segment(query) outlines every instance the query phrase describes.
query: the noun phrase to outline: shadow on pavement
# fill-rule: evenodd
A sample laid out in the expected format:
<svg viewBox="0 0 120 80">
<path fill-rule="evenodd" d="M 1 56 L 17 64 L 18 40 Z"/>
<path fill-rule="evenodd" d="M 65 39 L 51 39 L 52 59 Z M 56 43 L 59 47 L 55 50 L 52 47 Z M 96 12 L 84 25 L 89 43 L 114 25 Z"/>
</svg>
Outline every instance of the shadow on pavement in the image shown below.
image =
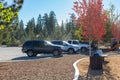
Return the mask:
<svg viewBox="0 0 120 80">
<path fill-rule="evenodd" d="M 32 60 L 43 59 L 54 58 L 58 58 L 63 57 L 67 55 L 79 55 L 77 54 L 69 54 L 65 53 L 63 54 L 62 54 L 58 56 L 54 56 L 51 54 L 39 54 L 35 57 L 22 56 L 11 59 L 12 60 Z"/>
<path fill-rule="evenodd" d="M 34 60 L 39 59 L 50 58 L 54 58 L 54 56 L 49 54 L 42 54 L 35 57 L 31 57 L 25 56 L 17 57 L 10 60 Z"/>
</svg>

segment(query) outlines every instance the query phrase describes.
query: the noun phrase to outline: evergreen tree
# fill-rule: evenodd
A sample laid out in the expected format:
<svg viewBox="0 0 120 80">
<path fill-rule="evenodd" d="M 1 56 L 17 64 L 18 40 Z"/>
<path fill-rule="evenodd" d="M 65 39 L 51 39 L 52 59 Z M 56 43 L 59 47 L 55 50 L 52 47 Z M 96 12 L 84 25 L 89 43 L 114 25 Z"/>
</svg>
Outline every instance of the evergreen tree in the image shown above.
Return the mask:
<svg viewBox="0 0 120 80">
<path fill-rule="evenodd" d="M 64 34 L 65 33 L 64 24 L 62 20 L 61 27 L 61 33 Z"/>
<path fill-rule="evenodd" d="M 35 19 L 33 18 L 27 23 L 26 32 L 28 38 L 26 39 L 35 39 L 36 38 L 35 33 Z"/>
<path fill-rule="evenodd" d="M 37 20 L 37 24 L 35 28 L 35 34 L 38 39 L 41 38 L 43 38 L 43 32 L 42 29 L 43 31 L 42 26 L 43 28 L 42 24 L 42 20 L 41 15 L 39 15 Z"/>
<path fill-rule="evenodd" d="M 48 37 L 49 31 L 48 33 L 49 27 L 49 18 L 47 13 L 45 13 L 43 17 L 43 35 L 44 37 Z"/>
<path fill-rule="evenodd" d="M 17 30 L 18 30 L 16 34 L 16 39 L 20 41 L 22 44 L 25 40 L 24 36 L 25 38 L 26 36 L 25 29 L 24 28 L 24 24 L 22 20 L 20 22 Z"/>
<path fill-rule="evenodd" d="M 55 13 L 53 12 L 55 11 L 51 11 L 49 14 L 49 21 L 48 34 L 52 35 L 50 34 L 53 32 L 54 32 L 56 25 L 57 22 Z"/>
</svg>

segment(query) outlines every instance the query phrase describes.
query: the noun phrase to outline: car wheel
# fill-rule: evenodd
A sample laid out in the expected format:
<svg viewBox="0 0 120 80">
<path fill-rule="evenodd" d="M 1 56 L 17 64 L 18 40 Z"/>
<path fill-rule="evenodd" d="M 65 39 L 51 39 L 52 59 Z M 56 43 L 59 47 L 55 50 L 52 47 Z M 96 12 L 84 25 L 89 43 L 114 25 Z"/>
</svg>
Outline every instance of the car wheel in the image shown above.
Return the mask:
<svg viewBox="0 0 120 80">
<path fill-rule="evenodd" d="M 38 53 L 34 53 L 33 57 L 34 55 L 36 58 L 37 54 Z"/>
<path fill-rule="evenodd" d="M 83 53 L 88 51 L 89 50 L 85 47 L 82 47 L 81 49 L 81 53 L 82 51 Z"/>
<path fill-rule="evenodd" d="M 60 53 L 58 50 L 54 50 L 53 52 L 53 56 L 57 56 L 61 54 Z"/>
<path fill-rule="evenodd" d="M 68 52 L 69 54 L 73 54 L 74 53 L 74 49 L 69 49 Z"/>
<path fill-rule="evenodd" d="M 32 52 L 31 50 L 27 52 L 27 56 L 29 57 L 33 57 L 34 55 L 33 50 Z"/>
</svg>

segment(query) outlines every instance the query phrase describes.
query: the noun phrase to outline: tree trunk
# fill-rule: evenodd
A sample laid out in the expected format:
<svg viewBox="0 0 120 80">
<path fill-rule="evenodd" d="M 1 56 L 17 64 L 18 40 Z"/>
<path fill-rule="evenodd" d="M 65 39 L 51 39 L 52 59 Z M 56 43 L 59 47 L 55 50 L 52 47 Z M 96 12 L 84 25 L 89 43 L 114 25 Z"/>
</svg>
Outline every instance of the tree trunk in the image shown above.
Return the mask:
<svg viewBox="0 0 120 80">
<path fill-rule="evenodd" d="M 89 40 L 89 56 L 91 56 L 91 43 L 93 42 Z"/>
</svg>

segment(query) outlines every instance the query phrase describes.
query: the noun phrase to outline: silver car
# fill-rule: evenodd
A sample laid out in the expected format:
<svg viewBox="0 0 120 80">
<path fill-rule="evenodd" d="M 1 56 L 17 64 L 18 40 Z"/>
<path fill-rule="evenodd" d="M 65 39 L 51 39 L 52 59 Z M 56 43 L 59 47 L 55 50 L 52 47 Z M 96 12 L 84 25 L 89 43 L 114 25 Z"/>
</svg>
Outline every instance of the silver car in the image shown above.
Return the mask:
<svg viewBox="0 0 120 80">
<path fill-rule="evenodd" d="M 79 46 L 70 44 L 68 42 L 60 40 L 53 40 L 50 42 L 57 45 L 61 45 L 64 46 L 64 52 L 68 52 L 70 54 L 74 53 L 79 52 L 80 49 Z"/>
<path fill-rule="evenodd" d="M 77 40 L 68 40 L 68 43 L 71 44 L 78 45 L 80 49 L 80 51 L 84 53 L 84 52 L 88 52 L 89 48 L 89 44 L 85 43 L 81 43 Z"/>
</svg>

